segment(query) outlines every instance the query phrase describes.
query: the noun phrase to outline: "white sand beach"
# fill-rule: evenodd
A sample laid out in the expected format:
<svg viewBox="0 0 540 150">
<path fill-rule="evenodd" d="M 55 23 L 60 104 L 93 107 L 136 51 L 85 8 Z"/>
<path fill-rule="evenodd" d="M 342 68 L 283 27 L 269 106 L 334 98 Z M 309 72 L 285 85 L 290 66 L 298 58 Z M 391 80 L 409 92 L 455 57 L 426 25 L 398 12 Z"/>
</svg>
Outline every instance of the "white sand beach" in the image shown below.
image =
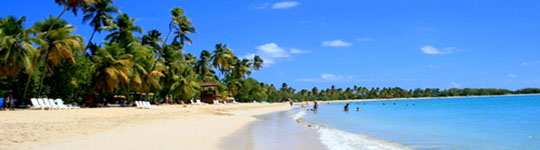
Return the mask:
<svg viewBox="0 0 540 150">
<path fill-rule="evenodd" d="M 193 149 L 203 149 L 207 150 L 222 149 L 228 145 L 219 142 L 224 138 L 239 130 L 251 122 L 257 120 L 253 116 L 272 112 L 283 111 L 291 108 L 286 104 L 234 104 L 232 105 L 208 105 L 183 107 L 179 105 L 167 105 L 154 109 L 118 108 L 93 108 L 74 110 L 58 110 L 50 111 L 32 110 L 6 111 L 0 112 L 0 149 L 54 149 L 58 150 L 67 149 Z"/>
</svg>

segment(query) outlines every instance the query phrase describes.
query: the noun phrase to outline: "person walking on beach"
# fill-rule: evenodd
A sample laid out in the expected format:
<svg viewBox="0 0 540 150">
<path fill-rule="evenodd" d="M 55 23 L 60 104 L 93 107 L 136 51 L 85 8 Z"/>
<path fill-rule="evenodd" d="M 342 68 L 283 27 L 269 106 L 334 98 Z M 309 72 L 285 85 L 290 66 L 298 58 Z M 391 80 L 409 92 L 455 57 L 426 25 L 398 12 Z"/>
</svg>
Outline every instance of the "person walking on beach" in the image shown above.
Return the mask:
<svg viewBox="0 0 540 150">
<path fill-rule="evenodd" d="M 349 109 L 349 103 L 347 103 L 344 107 L 344 111 L 346 111 L 346 113 Z"/>
<path fill-rule="evenodd" d="M 290 105 L 292 108 L 293 104 L 293 101 L 289 100 Z"/>
<path fill-rule="evenodd" d="M 9 93 L 7 99 L 6 97 L 6 101 L 9 105 L 10 106 L 6 109 L 14 110 L 15 106 L 14 108 L 14 101 L 13 97 L 11 93 Z"/>
</svg>

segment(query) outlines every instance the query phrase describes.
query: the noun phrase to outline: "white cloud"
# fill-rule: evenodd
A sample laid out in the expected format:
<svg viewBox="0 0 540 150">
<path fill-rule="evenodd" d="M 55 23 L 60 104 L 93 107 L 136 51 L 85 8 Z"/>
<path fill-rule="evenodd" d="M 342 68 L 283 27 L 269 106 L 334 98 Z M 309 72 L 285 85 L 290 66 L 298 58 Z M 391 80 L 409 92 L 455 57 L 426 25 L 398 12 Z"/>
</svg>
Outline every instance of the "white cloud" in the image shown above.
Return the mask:
<svg viewBox="0 0 540 150">
<path fill-rule="evenodd" d="M 460 85 L 453 81 L 449 83 L 455 88 L 460 88 Z"/>
<path fill-rule="evenodd" d="M 374 40 L 371 38 L 365 37 L 363 38 L 358 38 L 357 41 L 362 42 L 369 42 Z"/>
<path fill-rule="evenodd" d="M 291 48 L 290 51 L 291 54 L 301 54 L 310 53 L 310 51 L 297 49 L 295 48 Z"/>
<path fill-rule="evenodd" d="M 341 82 L 357 80 L 355 76 L 347 75 L 339 75 L 328 73 L 324 73 L 319 76 L 321 77 L 315 78 L 302 78 L 297 80 L 297 81 L 306 82 Z"/>
<path fill-rule="evenodd" d="M 274 58 L 285 58 L 290 57 L 290 54 L 289 54 L 282 48 L 277 45 L 278 44 L 272 43 L 266 43 L 268 44 L 261 45 L 256 48 L 261 54 L 261 55 L 268 56 Z"/>
<path fill-rule="evenodd" d="M 286 9 L 295 7 L 299 5 L 300 3 L 296 1 L 282 1 L 284 2 L 279 2 L 272 4 L 271 8 L 274 9 Z"/>
<path fill-rule="evenodd" d="M 338 40 L 327 41 L 323 41 L 322 44 L 323 46 L 332 47 L 347 47 L 351 45 L 351 43 L 338 39 Z"/>
<path fill-rule="evenodd" d="M 532 66 L 535 64 L 531 62 L 523 62 L 522 61 L 521 66 Z"/>
<path fill-rule="evenodd" d="M 439 68 L 439 66 L 432 64 L 431 65 L 430 63 L 429 68 L 436 69 L 434 68 Z"/>
<path fill-rule="evenodd" d="M 514 74 L 510 73 L 512 74 L 508 74 L 508 77 L 511 78 L 516 78 L 517 76 L 518 75 Z"/>
<path fill-rule="evenodd" d="M 419 49 L 421 49 L 423 53 L 430 55 L 436 55 L 449 54 L 457 51 L 457 49 L 453 47 L 449 47 L 440 49 L 430 45 L 426 45 Z"/>
<path fill-rule="evenodd" d="M 274 64 L 278 61 L 286 60 L 290 60 L 292 58 L 293 54 L 302 54 L 309 53 L 309 51 L 302 50 L 294 48 L 290 48 L 289 52 L 286 49 L 279 46 L 275 43 L 268 43 L 256 47 L 257 51 L 256 53 L 250 53 L 246 54 L 243 58 L 246 58 L 251 59 L 256 55 L 260 56 L 264 61 L 264 65 L 267 66 Z"/>
</svg>

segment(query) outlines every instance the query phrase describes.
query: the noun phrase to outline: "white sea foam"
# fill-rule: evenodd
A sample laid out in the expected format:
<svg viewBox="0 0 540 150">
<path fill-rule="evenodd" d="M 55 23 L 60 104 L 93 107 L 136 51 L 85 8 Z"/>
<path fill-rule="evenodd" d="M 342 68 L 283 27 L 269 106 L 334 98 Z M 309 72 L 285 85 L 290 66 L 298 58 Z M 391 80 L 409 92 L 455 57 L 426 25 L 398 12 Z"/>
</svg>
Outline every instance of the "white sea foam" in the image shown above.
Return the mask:
<svg viewBox="0 0 540 150">
<path fill-rule="evenodd" d="M 296 113 L 293 117 L 293 119 L 297 121 L 301 119 L 306 115 L 305 111 L 300 111 Z"/>
<path fill-rule="evenodd" d="M 312 125 L 312 127 L 316 128 L 320 136 L 321 143 L 323 143 L 328 149 L 333 150 L 405 150 L 412 149 L 402 145 L 372 138 L 371 138 L 366 135 L 356 134 L 350 133 L 336 129 L 319 125 Z"/>
</svg>

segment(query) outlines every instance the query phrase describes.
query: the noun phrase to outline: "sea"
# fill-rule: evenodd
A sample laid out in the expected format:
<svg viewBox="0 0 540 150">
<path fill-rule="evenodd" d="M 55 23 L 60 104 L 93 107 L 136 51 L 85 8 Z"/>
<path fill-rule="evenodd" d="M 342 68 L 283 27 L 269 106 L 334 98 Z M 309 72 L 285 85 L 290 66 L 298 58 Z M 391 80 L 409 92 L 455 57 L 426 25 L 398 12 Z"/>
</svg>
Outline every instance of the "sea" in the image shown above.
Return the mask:
<svg viewBox="0 0 540 150">
<path fill-rule="evenodd" d="M 349 102 L 349 111 L 344 110 L 345 103 L 326 103 L 319 100 L 319 108 L 316 112 L 309 110 L 310 105 L 295 108 L 289 112 L 292 119 L 297 120 L 300 124 L 309 125 L 318 135 L 318 139 L 327 149 L 336 150 L 404 149 L 438 150 L 540 150 L 540 96 L 535 95 L 519 96 L 468 97 L 458 98 L 442 98 L 399 100 L 369 101 Z"/>
</svg>

